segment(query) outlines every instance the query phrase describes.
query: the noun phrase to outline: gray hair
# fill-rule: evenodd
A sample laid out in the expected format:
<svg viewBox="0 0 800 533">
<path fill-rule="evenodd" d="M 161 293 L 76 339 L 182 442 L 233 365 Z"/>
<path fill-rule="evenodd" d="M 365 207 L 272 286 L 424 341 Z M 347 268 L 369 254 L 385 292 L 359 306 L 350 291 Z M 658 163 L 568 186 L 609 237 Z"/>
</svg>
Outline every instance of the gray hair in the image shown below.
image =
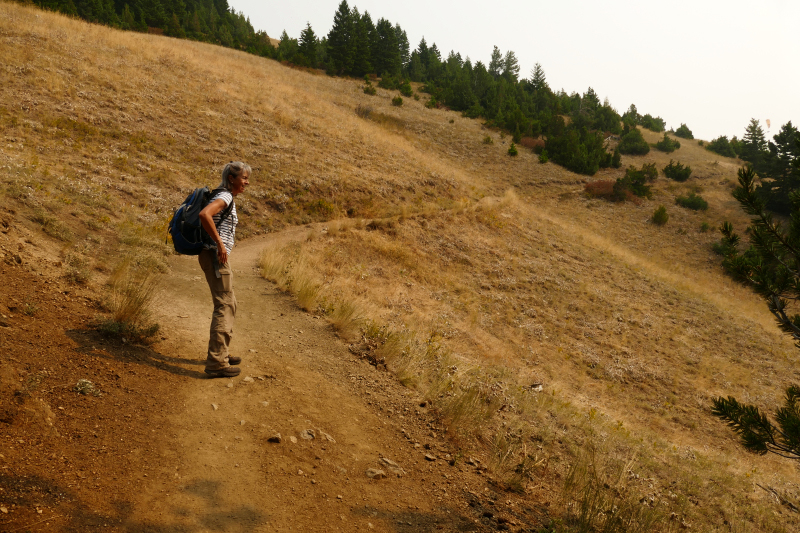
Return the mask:
<svg viewBox="0 0 800 533">
<path fill-rule="evenodd" d="M 249 175 L 252 171 L 250 166 L 248 164 L 238 161 L 231 161 L 230 163 L 226 164 L 222 172 L 222 180 L 218 188 L 222 188 L 227 190 L 231 189 L 229 178 L 237 178 L 245 172 Z"/>
</svg>

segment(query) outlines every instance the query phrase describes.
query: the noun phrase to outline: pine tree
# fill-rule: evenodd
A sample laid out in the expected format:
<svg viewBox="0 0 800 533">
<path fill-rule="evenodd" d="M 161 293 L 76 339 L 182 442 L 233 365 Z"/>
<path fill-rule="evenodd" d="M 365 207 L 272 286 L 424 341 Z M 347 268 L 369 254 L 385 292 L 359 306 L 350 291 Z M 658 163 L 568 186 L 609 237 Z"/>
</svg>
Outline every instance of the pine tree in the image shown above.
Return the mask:
<svg viewBox="0 0 800 533">
<path fill-rule="evenodd" d="M 351 72 L 353 64 L 353 52 L 351 44 L 353 29 L 353 22 L 351 18 L 351 12 L 346 0 L 342 0 L 334 17 L 333 26 L 328 35 L 328 55 L 333 68 L 334 72 L 339 74 Z"/>
<path fill-rule="evenodd" d="M 537 62 L 531 72 L 530 84 L 534 92 L 550 88 L 547 84 L 545 74 L 543 69 L 541 65 Z"/>
<path fill-rule="evenodd" d="M 371 58 L 372 54 L 366 22 L 354 6 L 351 14 L 354 26 L 353 37 L 353 62 L 352 75 L 359 77 L 363 77 L 367 73 L 372 72 Z"/>
<path fill-rule="evenodd" d="M 503 55 L 497 46 L 494 46 L 491 56 L 490 62 L 488 68 L 489 73 L 496 78 L 500 77 L 504 67 Z"/>
<path fill-rule="evenodd" d="M 122 29 L 127 30 L 132 30 L 136 29 L 136 21 L 133 13 L 130 8 L 127 2 L 124 6 L 121 18 L 121 25 Z"/>
<path fill-rule="evenodd" d="M 399 24 L 395 24 L 395 30 L 400 56 L 401 67 L 405 70 L 410 60 L 410 46 L 406 31 L 401 28 Z"/>
<path fill-rule="evenodd" d="M 788 302 L 800 299 L 800 226 L 796 222 L 800 217 L 800 191 L 791 192 L 792 222 L 785 228 L 766 211 L 766 205 L 756 186 L 756 174 L 751 165 L 738 170 L 739 186 L 733 194 L 746 213 L 753 217 L 748 231 L 752 247 L 746 253 L 740 254 L 738 248 L 740 239 L 729 222 L 725 222 L 722 227 L 723 238 L 722 243 L 727 251 L 723 266 L 736 278 L 752 286 L 757 293 L 765 299 L 769 310 L 775 317 L 781 330 L 792 337 L 800 349 L 800 315 L 789 316 Z M 740 442 L 747 450 L 761 455 L 772 453 L 796 460 L 800 459 L 800 388 L 795 385 L 787 387 L 783 407 L 776 410 L 774 424 L 754 405 L 741 404 L 733 397 L 713 399 L 712 413 L 729 424 L 740 437 Z M 800 162 L 796 161 L 792 164 L 800 173 Z M 800 140 L 796 140 L 796 146 L 800 151 Z"/>
<path fill-rule="evenodd" d="M 376 29 L 378 36 L 378 47 L 374 67 L 378 75 L 382 77 L 387 76 L 397 76 L 400 72 L 400 53 L 394 28 L 388 20 L 381 18 L 376 25 Z"/>
<path fill-rule="evenodd" d="M 600 106 L 600 101 L 598 96 L 591 86 L 586 91 L 581 99 L 581 111 L 586 111 L 590 113 L 594 113 Z"/>
<path fill-rule="evenodd" d="M 764 132 L 757 119 L 753 118 L 748 125 L 741 142 L 741 159 L 750 162 L 757 173 L 762 173 L 767 170 L 765 163 L 768 154 L 767 147 L 767 142 L 765 138 Z"/>
<path fill-rule="evenodd" d="M 301 61 L 307 66 L 314 68 L 316 67 L 317 48 L 318 42 L 317 37 L 308 21 L 306 28 L 301 32 L 299 41 L 298 42 L 298 55 L 302 56 Z"/>
<path fill-rule="evenodd" d="M 278 58 L 279 60 L 283 61 L 294 62 L 298 53 L 298 43 L 296 39 L 290 38 L 284 29 L 280 37 L 280 41 L 277 52 Z"/>
<path fill-rule="evenodd" d="M 518 59 L 513 51 L 509 50 L 505 55 L 503 59 L 503 67 L 502 76 L 511 83 L 517 83 L 520 69 Z"/>
</svg>

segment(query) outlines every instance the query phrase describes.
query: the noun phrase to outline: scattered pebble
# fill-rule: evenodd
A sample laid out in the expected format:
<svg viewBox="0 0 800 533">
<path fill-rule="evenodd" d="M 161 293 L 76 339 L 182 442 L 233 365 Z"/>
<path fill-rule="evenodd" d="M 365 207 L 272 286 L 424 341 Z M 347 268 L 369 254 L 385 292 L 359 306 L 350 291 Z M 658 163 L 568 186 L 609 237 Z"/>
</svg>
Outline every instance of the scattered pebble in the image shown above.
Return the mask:
<svg viewBox="0 0 800 533">
<path fill-rule="evenodd" d="M 211 405 L 214 411 L 217 411 L 219 407 L 217 404 L 212 403 Z"/>
<path fill-rule="evenodd" d="M 382 470 L 378 469 L 370 468 L 366 470 L 366 476 L 371 479 L 382 479 L 386 477 L 386 473 Z"/>
<path fill-rule="evenodd" d="M 304 476 L 304 472 L 300 469 L 298 469 L 298 475 L 302 476 L 303 474 Z"/>
<path fill-rule="evenodd" d="M 268 442 L 273 443 L 281 443 L 282 441 L 282 437 L 280 433 L 278 433 L 268 438 Z"/>
<path fill-rule="evenodd" d="M 252 353 L 258 353 L 257 350 L 253 349 L 249 349 L 249 352 Z"/>
<path fill-rule="evenodd" d="M 267 401 L 262 401 L 261 404 L 263 407 L 267 407 L 269 404 L 269 402 Z"/>
<path fill-rule="evenodd" d="M 337 499 L 342 500 L 343 498 L 343 496 L 341 495 L 337 495 Z"/>
<path fill-rule="evenodd" d="M 404 475 L 406 473 L 400 465 L 393 461 L 385 457 L 381 457 L 379 462 L 390 470 L 390 471 L 398 476 Z"/>
<path fill-rule="evenodd" d="M 335 439 L 330 435 L 324 432 L 320 431 L 319 434 L 320 432 L 321 437 L 332 443 L 336 443 Z"/>
<path fill-rule="evenodd" d="M 5 513 L 3 514 L 8 514 L 8 510 L 7 508 L 3 506 L 4 507 L 0 507 L 0 512 Z"/>
<path fill-rule="evenodd" d="M 427 454 L 423 457 L 428 461 L 435 461 L 436 459 L 437 458 L 433 455 L 431 454 Z"/>
<path fill-rule="evenodd" d="M 252 377 L 248 376 L 241 380 L 246 383 L 253 383 L 254 381 L 254 379 Z"/>
<path fill-rule="evenodd" d="M 290 436 L 289 439 L 291 443 L 296 444 L 298 441 L 296 437 L 292 436 Z"/>
<path fill-rule="evenodd" d="M 305 430 L 304 430 L 300 433 L 300 437 L 305 440 L 311 440 L 315 439 L 316 435 L 313 429 L 307 429 Z"/>
<path fill-rule="evenodd" d="M 240 423 L 240 425 L 244 425 L 245 424 L 245 420 L 241 420 Z"/>
<path fill-rule="evenodd" d="M 227 385 L 227 388 L 233 388 L 234 384 L 233 386 L 233 382 L 229 382 Z"/>
</svg>

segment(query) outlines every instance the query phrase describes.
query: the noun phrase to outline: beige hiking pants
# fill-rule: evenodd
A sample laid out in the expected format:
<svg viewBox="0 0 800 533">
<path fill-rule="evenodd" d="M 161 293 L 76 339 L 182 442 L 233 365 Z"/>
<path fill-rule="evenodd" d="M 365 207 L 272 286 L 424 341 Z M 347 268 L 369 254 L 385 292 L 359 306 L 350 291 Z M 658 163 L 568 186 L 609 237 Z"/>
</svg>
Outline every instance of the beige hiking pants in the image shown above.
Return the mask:
<svg viewBox="0 0 800 533">
<path fill-rule="evenodd" d="M 211 322 L 207 356 L 205 369 L 211 371 L 228 367 L 229 346 L 233 332 L 233 328 L 237 304 L 232 285 L 232 271 L 229 264 L 219 265 L 220 278 L 217 279 L 214 266 L 216 250 L 203 250 L 199 256 L 199 263 L 204 273 L 211 292 L 214 309 Z"/>
</svg>

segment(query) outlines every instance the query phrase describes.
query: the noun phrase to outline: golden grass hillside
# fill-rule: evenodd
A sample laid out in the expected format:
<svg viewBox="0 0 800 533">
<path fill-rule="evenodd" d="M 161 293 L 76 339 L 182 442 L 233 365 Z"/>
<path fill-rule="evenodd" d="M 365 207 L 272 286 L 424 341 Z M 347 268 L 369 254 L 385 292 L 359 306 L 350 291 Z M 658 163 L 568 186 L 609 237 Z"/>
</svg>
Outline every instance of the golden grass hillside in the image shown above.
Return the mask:
<svg viewBox="0 0 800 533">
<path fill-rule="evenodd" d="M 365 96 L 358 81 L 314 75 L 228 49 L 156 36 L 125 33 L 12 4 L 0 3 L 0 60 L 6 81 L 0 88 L 0 178 L 4 205 L 19 221 L 41 230 L 42 240 L 64 259 L 69 279 L 97 287 L 118 265 L 133 261 L 150 270 L 166 269 L 165 225 L 173 209 L 195 186 L 216 184 L 222 164 L 240 158 L 255 168 L 250 190 L 236 202 L 241 213 L 240 238 L 320 221 L 264 253 L 264 273 L 291 288 L 309 310 L 327 314 L 359 350 L 387 363 L 405 382 L 426 392 L 465 450 L 482 450 L 493 456 L 498 480 L 511 490 L 527 491 L 532 502 L 554 501 L 553 516 L 569 516 L 581 501 L 581 486 L 607 495 L 615 491 L 659 518 L 654 530 L 743 531 L 793 531 L 800 522 L 758 484 L 797 498 L 800 475 L 788 461 L 744 454 L 728 429 L 710 416 L 709 398 L 728 394 L 773 409 L 785 385 L 798 379 L 796 348 L 778 332 L 761 300 L 724 276 L 710 245 L 719 235 L 700 231 L 704 221 L 713 229 L 727 218 L 743 230 L 746 220 L 731 197 L 737 165 L 685 139 L 676 153 L 623 158 L 623 165 L 678 160 L 693 167 L 693 177 L 682 185 L 658 178 L 652 200 L 615 205 L 583 194 L 584 178 L 522 151 L 517 158 L 507 157 L 508 139 L 452 112 L 424 108 L 425 95 L 394 108 L 388 90 Z M 676 195 L 697 190 L 709 201 L 710 209 L 699 214 L 674 205 Z M 616 482 L 571 483 L 601 466 L 620 471 Z M 670 223 L 659 228 L 648 221 L 661 203 L 670 211 Z M 624 171 L 607 169 L 591 179 L 615 179 Z M 661 136 L 644 131 L 649 143 Z"/>
</svg>

